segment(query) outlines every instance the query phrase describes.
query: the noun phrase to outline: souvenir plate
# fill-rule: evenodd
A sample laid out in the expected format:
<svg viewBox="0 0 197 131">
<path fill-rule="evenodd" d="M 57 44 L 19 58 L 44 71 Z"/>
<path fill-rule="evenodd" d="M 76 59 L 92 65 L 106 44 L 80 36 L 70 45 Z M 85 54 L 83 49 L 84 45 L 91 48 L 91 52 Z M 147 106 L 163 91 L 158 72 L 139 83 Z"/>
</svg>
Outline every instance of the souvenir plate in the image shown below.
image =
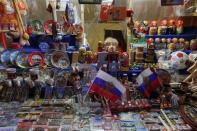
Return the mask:
<svg viewBox="0 0 197 131">
<path fill-rule="evenodd" d="M 6 66 L 9 66 L 10 64 L 10 55 L 11 51 L 7 50 L 6 50 L 2 52 L 0 56 L 1 63 Z"/>
<path fill-rule="evenodd" d="M 17 50 L 13 51 L 10 53 L 10 60 L 11 64 L 16 65 L 16 60 L 17 56 L 19 53 L 19 51 Z"/>
<path fill-rule="evenodd" d="M 68 53 L 65 53 L 61 51 L 56 51 L 52 53 L 51 58 L 51 62 L 53 66 L 57 68 L 66 69 L 70 64 L 69 58 L 67 54 Z"/>
<path fill-rule="evenodd" d="M 44 57 L 42 53 L 40 52 L 33 52 L 29 54 L 28 59 L 29 66 L 36 66 L 40 65 L 40 66 L 44 65 Z"/>
<path fill-rule="evenodd" d="M 28 54 L 24 52 L 20 52 L 17 57 L 16 59 L 16 63 L 18 67 L 23 68 L 28 68 Z"/>
</svg>

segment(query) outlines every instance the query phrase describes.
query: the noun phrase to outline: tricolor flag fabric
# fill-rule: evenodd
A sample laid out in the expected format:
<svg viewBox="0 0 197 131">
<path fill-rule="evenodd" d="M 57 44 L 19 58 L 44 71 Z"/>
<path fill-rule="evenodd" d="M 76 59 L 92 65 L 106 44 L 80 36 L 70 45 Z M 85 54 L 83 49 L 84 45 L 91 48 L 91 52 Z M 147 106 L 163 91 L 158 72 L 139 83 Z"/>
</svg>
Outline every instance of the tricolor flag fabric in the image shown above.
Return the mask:
<svg viewBox="0 0 197 131">
<path fill-rule="evenodd" d="M 112 101 L 115 101 L 121 98 L 125 92 L 126 90 L 125 88 L 116 78 L 101 70 L 99 70 L 94 81 L 93 82 L 90 88 L 90 90 L 96 94 L 97 94 L 106 98 Z"/>
<path fill-rule="evenodd" d="M 161 87 L 161 84 L 158 77 L 156 73 L 149 68 L 146 69 L 141 73 L 139 75 L 136 79 L 137 82 L 141 92 L 143 93 L 145 97 L 150 97 L 151 93 L 156 90 L 156 89 Z"/>
</svg>

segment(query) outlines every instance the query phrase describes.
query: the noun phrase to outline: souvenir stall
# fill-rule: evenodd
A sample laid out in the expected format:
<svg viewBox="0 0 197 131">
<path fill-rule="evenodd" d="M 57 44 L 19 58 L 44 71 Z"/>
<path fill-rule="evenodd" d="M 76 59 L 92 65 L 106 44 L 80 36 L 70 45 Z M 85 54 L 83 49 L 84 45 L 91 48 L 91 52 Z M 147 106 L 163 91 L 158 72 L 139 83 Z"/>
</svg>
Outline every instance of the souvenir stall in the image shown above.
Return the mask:
<svg viewBox="0 0 197 131">
<path fill-rule="evenodd" d="M 0 131 L 150 131 L 154 130 L 161 131 L 193 131 L 197 130 L 197 49 L 196 3 L 191 0 L 174 0 L 170 1 L 164 0 L 151 0 L 147 1 L 129 0 L 0 0 L 0 44 L 1 48 L 0 55 Z M 151 9 L 154 4 L 155 9 Z M 167 14 L 171 12 L 170 16 Z"/>
</svg>

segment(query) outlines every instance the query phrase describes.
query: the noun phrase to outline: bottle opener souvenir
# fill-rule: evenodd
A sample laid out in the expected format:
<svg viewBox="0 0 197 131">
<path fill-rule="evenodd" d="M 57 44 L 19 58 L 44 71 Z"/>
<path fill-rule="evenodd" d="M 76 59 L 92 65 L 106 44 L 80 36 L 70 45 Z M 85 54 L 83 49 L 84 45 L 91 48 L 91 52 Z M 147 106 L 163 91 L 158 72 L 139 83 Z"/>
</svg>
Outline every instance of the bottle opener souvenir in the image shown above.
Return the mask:
<svg viewBox="0 0 197 131">
<path fill-rule="evenodd" d="M 69 58 L 67 53 L 65 53 L 61 51 L 56 51 L 52 53 L 51 58 L 51 62 L 53 66 L 57 68 L 66 69 L 70 64 Z"/>
</svg>

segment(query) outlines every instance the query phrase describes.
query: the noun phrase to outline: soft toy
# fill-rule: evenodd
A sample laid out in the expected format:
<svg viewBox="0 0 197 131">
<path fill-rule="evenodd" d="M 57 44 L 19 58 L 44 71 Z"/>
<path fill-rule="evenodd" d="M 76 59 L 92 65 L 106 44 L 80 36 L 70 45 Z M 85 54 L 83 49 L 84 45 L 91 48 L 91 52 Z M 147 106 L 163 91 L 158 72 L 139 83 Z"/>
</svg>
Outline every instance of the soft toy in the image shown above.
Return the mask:
<svg viewBox="0 0 197 131">
<path fill-rule="evenodd" d="M 169 34 L 176 34 L 176 25 L 174 24 L 176 24 L 175 21 L 176 20 L 169 20 L 169 24 L 168 28 Z"/>
<path fill-rule="evenodd" d="M 105 48 L 107 52 L 116 52 L 117 51 L 118 43 L 118 42 L 115 38 L 109 37 L 104 41 Z"/>
</svg>

